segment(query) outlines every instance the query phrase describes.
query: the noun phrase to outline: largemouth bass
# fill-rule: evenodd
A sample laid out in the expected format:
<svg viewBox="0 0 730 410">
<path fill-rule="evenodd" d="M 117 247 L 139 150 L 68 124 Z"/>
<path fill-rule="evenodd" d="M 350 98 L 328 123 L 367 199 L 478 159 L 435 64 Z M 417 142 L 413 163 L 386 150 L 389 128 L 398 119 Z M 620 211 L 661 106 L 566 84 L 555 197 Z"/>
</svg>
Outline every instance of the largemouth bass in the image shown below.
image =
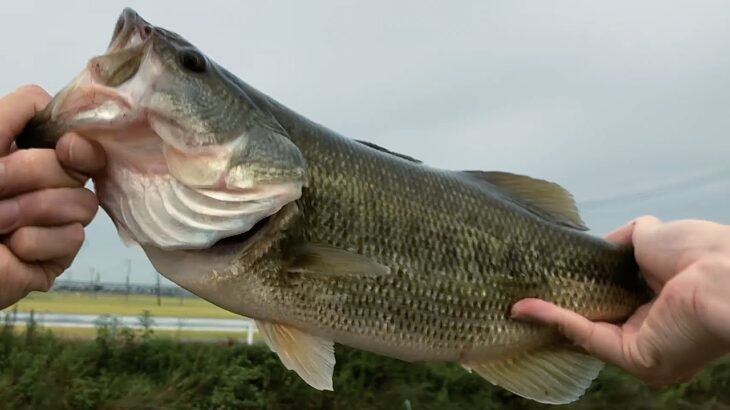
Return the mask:
<svg viewBox="0 0 730 410">
<path fill-rule="evenodd" d="M 284 364 L 315 389 L 333 390 L 334 344 L 338 343 L 407 361 L 451 361 L 514 393 L 542 403 L 569 403 L 581 397 L 603 367 L 603 362 L 568 344 L 555 329 L 510 319 L 510 305 L 525 297 L 538 297 L 571 309 L 593 320 L 620 322 L 651 297 L 629 247 L 619 246 L 588 234 L 570 193 L 555 183 L 505 172 L 472 170 L 443 170 L 368 142 L 349 139 L 298 114 L 239 79 L 178 34 L 151 24 L 127 7 L 120 16 L 106 52 L 91 59 L 83 70 L 29 123 L 16 142 L 19 148 L 53 148 L 60 135 L 71 130 L 100 143 L 108 155 L 108 167 L 93 179 L 99 201 L 126 243 L 138 244 L 161 275 L 222 308 L 254 319 L 266 342 Z"/>
</svg>

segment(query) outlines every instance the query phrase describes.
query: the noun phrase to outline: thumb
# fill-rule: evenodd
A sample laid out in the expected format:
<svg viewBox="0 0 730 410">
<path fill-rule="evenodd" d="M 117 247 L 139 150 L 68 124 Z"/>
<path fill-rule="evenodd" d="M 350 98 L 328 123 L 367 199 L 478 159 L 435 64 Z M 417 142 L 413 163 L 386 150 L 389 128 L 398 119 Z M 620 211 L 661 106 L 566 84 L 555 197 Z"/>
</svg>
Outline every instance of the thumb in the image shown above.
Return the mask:
<svg viewBox="0 0 730 410">
<path fill-rule="evenodd" d="M 61 137 L 56 146 L 57 156 L 62 164 L 82 174 L 84 180 L 102 170 L 106 165 L 107 161 L 106 154 L 102 146 L 97 142 L 89 140 L 75 133 L 67 133 Z"/>
<path fill-rule="evenodd" d="M 612 324 L 601 322 L 593 322 L 575 312 L 559 307 L 553 304 L 539 299 L 528 298 L 519 301 L 513 305 L 511 312 L 513 318 L 556 327 L 560 334 L 573 343 L 583 348 L 590 354 L 603 361 L 622 367 L 625 363 L 622 346 L 623 340 L 621 328 Z"/>
</svg>

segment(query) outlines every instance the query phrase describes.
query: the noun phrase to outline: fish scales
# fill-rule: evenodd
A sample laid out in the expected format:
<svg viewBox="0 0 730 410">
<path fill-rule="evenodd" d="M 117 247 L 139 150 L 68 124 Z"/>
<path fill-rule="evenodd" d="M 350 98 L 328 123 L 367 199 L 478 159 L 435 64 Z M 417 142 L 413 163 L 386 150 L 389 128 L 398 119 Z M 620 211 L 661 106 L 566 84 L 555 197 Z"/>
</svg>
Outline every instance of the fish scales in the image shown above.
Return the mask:
<svg viewBox="0 0 730 410">
<path fill-rule="evenodd" d="M 629 272 L 636 267 L 611 245 L 586 240 L 575 231 L 538 221 L 535 216 L 511 209 L 487 194 L 479 187 L 451 174 L 376 151 L 331 132 L 300 127 L 287 132 L 302 137 L 295 141 L 309 159 L 311 186 L 299 201 L 301 213 L 291 230 L 296 234 L 282 239 L 280 246 L 285 249 L 287 242 L 318 242 L 364 254 L 393 269 L 393 275 L 364 279 L 336 276 L 292 277 L 281 287 L 281 274 L 270 275 L 271 260 L 264 261 L 260 270 L 255 266 L 248 272 L 262 277 L 258 293 L 269 294 L 279 313 L 275 320 L 300 325 L 316 325 L 324 334 L 335 335 L 344 333 L 377 338 L 400 348 L 454 353 L 481 346 L 516 345 L 534 335 L 552 331 L 509 319 L 510 305 L 525 297 L 541 297 L 596 319 L 611 319 L 625 314 L 635 306 L 637 296 L 629 289 L 621 289 L 610 279 L 612 272 Z M 278 253 L 270 253 L 274 265 L 281 260 Z M 283 272 L 284 263 L 275 268 Z"/>
</svg>

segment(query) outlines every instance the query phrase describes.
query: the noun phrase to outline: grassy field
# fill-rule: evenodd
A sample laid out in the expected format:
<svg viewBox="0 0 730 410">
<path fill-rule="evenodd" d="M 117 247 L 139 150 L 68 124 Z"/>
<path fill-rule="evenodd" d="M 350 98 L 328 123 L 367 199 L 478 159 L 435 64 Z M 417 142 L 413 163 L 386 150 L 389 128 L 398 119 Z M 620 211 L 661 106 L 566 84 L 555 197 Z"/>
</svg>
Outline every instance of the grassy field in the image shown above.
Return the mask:
<svg viewBox="0 0 730 410">
<path fill-rule="evenodd" d="M 135 295 L 97 294 L 78 292 L 51 292 L 45 293 L 35 292 L 2 312 L 10 312 L 16 308 L 20 312 L 53 313 L 86 314 L 121 316 L 137 316 L 146 310 L 152 317 L 169 316 L 195 318 L 229 318 L 236 319 L 241 317 L 218 307 L 202 299 L 195 297 L 161 297 L 159 306 L 155 295 Z M 155 330 L 155 334 L 159 337 L 193 341 L 232 339 L 241 341 L 246 339 L 245 328 L 241 332 L 178 330 Z M 89 339 L 95 336 L 97 330 L 90 328 L 52 327 L 54 334 L 65 339 Z M 18 332 L 25 328 L 24 324 L 18 322 Z M 254 338 L 258 341 L 259 336 L 256 332 Z"/>
<path fill-rule="evenodd" d="M 136 316 L 147 310 L 154 316 L 196 317 L 214 318 L 239 318 L 241 317 L 218 307 L 200 298 L 161 297 L 161 302 L 158 307 L 156 295 L 129 295 L 128 299 L 125 295 L 58 292 L 52 292 L 43 293 L 35 292 L 17 303 L 18 311 L 30 311 L 55 313 L 106 314 L 119 316 L 126 315 Z M 12 310 L 13 306 L 6 309 L 8 311 Z"/>
</svg>

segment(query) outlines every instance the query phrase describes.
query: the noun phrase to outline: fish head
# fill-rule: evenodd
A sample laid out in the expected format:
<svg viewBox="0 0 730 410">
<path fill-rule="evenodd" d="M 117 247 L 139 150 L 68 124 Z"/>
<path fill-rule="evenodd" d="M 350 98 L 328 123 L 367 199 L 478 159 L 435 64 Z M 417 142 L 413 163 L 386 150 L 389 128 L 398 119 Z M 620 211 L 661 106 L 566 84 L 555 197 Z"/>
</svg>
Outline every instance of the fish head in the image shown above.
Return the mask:
<svg viewBox="0 0 730 410">
<path fill-rule="evenodd" d="M 99 143 L 107 154 L 108 164 L 105 170 L 93 178 L 100 204 L 116 225 L 122 237 L 142 245 L 165 250 L 206 249 L 223 239 L 242 234 L 300 197 L 307 182 L 306 163 L 301 153 L 269 110 L 249 97 L 238 79 L 178 34 L 150 24 L 130 8 L 125 8 L 118 20 L 106 52 L 90 59 L 80 73 L 49 102 L 28 124 L 16 141 L 18 148 L 52 148 L 63 134 L 72 131 Z"/>
</svg>

